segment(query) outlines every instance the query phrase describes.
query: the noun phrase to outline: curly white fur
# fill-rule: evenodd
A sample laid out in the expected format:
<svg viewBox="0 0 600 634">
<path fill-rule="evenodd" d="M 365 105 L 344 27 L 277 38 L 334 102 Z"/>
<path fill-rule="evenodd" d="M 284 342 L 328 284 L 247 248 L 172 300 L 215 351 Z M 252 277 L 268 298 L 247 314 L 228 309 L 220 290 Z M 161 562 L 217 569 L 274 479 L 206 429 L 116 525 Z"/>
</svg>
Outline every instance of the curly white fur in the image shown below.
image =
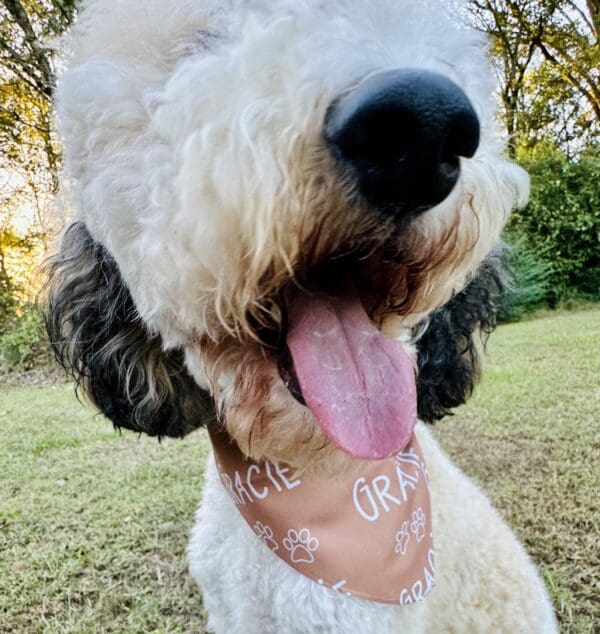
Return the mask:
<svg viewBox="0 0 600 634">
<path fill-rule="evenodd" d="M 319 144 L 325 110 L 331 101 L 371 73 L 405 66 L 440 71 L 460 85 L 473 102 L 483 125 L 483 142 L 474 160 L 464 162 L 460 193 L 420 220 L 413 239 L 434 243 L 445 227 L 441 220 L 459 215 L 459 250 L 475 245 L 458 270 L 437 286 L 435 299 L 423 305 L 423 313 L 442 303 L 491 250 L 512 207 L 527 198 L 527 178 L 504 159 L 493 116 L 492 79 L 480 34 L 456 25 L 440 2 L 318 0 L 221 3 L 189 0 L 137 2 L 112 1 L 90 3 L 73 37 L 74 61 L 60 83 L 58 107 L 68 162 L 67 174 L 77 181 L 77 205 L 94 238 L 104 244 L 115 258 L 143 318 L 171 345 L 182 345 L 198 334 L 217 338 L 221 326 L 235 331 L 248 308 L 264 299 L 260 283 L 267 271 L 289 272 L 311 227 L 325 213 L 340 225 L 349 211 L 337 202 L 336 185 L 316 170 L 311 148 Z"/>
</svg>

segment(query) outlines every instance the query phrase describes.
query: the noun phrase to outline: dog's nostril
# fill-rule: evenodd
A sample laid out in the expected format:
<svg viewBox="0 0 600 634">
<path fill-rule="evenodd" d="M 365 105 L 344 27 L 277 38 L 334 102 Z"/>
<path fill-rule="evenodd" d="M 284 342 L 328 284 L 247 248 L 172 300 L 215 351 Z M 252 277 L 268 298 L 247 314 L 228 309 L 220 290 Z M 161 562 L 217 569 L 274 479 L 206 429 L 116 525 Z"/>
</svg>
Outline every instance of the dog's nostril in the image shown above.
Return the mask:
<svg viewBox="0 0 600 634">
<path fill-rule="evenodd" d="M 332 152 L 343 165 L 351 170 L 361 193 L 369 202 L 395 214 L 427 208 L 439 203 L 447 197 L 457 183 L 460 173 L 460 157 L 471 158 L 478 148 L 480 131 L 479 121 L 471 103 L 460 87 L 442 75 L 427 71 L 405 69 L 382 73 L 367 80 L 352 92 L 337 101 L 328 109 L 325 125 L 325 138 Z"/>
</svg>

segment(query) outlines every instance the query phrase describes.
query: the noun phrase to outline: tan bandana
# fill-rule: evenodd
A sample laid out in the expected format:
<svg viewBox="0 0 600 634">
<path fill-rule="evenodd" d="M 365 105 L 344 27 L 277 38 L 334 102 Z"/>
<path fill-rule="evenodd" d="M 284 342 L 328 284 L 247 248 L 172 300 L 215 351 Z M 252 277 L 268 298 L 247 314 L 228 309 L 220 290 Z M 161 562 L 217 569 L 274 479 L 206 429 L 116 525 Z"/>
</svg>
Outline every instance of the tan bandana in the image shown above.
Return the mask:
<svg viewBox="0 0 600 634">
<path fill-rule="evenodd" d="M 389 604 L 409 604 L 423 599 L 432 589 L 434 582 L 434 563 L 429 485 L 422 451 L 415 437 L 404 451 L 387 460 L 357 464 L 356 468 L 332 480 L 308 474 L 296 477 L 289 468 L 272 462 L 256 463 L 248 461 L 225 433 L 212 431 L 211 436 L 221 480 L 245 520 L 264 544 L 296 571 L 322 585 L 349 596 Z"/>
</svg>

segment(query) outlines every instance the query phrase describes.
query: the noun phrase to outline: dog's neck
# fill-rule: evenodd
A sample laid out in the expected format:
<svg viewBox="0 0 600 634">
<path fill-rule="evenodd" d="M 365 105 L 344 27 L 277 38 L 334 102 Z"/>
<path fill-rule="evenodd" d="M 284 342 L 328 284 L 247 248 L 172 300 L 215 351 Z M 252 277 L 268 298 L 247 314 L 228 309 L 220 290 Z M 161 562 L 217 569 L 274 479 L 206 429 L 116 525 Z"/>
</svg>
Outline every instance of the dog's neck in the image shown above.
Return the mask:
<svg viewBox="0 0 600 634">
<path fill-rule="evenodd" d="M 357 462 L 354 468 L 333 479 L 312 473 L 296 474 L 287 466 L 267 461 L 260 463 L 248 460 L 224 430 L 212 429 L 210 433 L 221 481 L 242 516 L 266 547 L 298 572 L 324 586 L 359 598 L 390 604 L 405 604 L 420 600 L 428 594 L 434 583 L 434 560 L 429 487 L 424 459 L 416 437 L 401 453 L 388 459 L 369 463 Z"/>
</svg>

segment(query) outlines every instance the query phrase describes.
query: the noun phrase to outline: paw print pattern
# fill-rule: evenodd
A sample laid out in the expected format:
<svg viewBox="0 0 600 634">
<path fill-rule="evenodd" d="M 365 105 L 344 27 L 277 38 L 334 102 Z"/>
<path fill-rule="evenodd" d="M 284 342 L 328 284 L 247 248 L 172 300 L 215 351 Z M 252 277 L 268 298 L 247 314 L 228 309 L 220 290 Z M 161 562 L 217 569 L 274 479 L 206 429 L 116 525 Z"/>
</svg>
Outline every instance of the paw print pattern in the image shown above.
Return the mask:
<svg viewBox="0 0 600 634">
<path fill-rule="evenodd" d="M 396 535 L 396 541 L 395 552 L 404 556 L 406 553 L 408 544 L 410 539 L 409 528 L 409 522 L 408 520 L 402 523 L 401 529 Z"/>
<path fill-rule="evenodd" d="M 310 530 L 305 528 L 298 531 L 291 529 L 289 530 L 287 536 L 283 541 L 283 545 L 290 553 L 292 563 L 313 563 L 315 559 L 314 554 L 317 550 L 319 546 L 319 542 L 317 538 L 311 536 Z"/>
<path fill-rule="evenodd" d="M 268 526 L 259 521 L 257 521 L 254 526 L 253 529 L 256 534 L 261 540 L 267 546 L 274 552 L 278 550 L 279 546 L 274 538 L 273 530 Z"/>
<path fill-rule="evenodd" d="M 417 540 L 417 544 L 421 542 L 425 535 L 425 523 L 426 519 L 422 507 L 413 512 L 412 517 L 412 521 L 410 525 L 411 531 L 415 536 Z"/>
</svg>

